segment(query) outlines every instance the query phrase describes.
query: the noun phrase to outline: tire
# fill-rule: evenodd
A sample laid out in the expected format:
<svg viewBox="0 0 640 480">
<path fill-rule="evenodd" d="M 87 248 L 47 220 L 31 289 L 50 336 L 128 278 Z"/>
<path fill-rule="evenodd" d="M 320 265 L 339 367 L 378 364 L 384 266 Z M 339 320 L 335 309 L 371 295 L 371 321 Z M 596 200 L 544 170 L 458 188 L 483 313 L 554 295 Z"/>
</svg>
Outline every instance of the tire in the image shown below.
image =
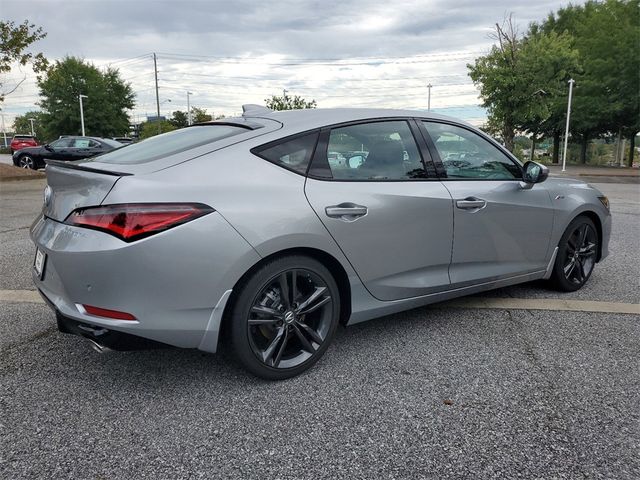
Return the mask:
<svg viewBox="0 0 640 480">
<path fill-rule="evenodd" d="M 298 375 L 308 369 L 320 359 L 330 344 L 339 321 L 340 307 L 339 289 L 329 270 L 321 263 L 310 257 L 296 255 L 278 258 L 268 262 L 257 270 L 238 287 L 230 318 L 230 337 L 233 353 L 242 366 L 254 375 L 267 380 L 281 380 Z"/>
<path fill-rule="evenodd" d="M 18 166 L 21 168 L 28 169 L 37 170 L 37 164 L 34 158 L 29 155 L 24 155 L 18 158 Z"/>
<path fill-rule="evenodd" d="M 569 224 L 558 245 L 558 251 L 550 281 L 557 290 L 571 292 L 580 289 L 589 279 L 594 269 L 599 248 L 599 240 L 597 230 L 592 220 L 585 216 L 578 216 Z"/>
</svg>

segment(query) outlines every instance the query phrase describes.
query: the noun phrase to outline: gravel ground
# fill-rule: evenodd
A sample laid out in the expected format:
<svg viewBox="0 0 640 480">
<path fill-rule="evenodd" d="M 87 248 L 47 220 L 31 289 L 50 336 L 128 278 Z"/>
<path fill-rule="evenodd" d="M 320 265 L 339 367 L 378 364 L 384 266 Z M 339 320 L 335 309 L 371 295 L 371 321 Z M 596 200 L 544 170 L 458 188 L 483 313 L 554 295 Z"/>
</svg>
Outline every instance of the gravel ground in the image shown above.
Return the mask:
<svg viewBox="0 0 640 480">
<path fill-rule="evenodd" d="M 226 352 L 213 356 L 201 352 L 170 349 L 97 355 L 82 339 L 57 333 L 51 311 L 44 305 L 2 303 L 0 313 L 0 478 L 79 478 L 83 479 L 142 478 L 476 478 L 640 479 L 640 317 L 628 315 L 510 310 L 450 310 L 441 306 L 417 309 L 339 330 L 333 345 L 315 368 L 301 376 L 278 384 L 257 380 L 236 367 Z M 637 302 L 640 259 L 637 253 L 639 198 L 637 186 L 609 184 L 599 186 L 612 198 L 614 217 L 611 257 L 598 266 L 587 288 L 566 298 Z M 0 289 L 29 289 L 33 248 L 28 238 L 28 227 L 39 210 L 43 182 L 0 183 Z M 488 295 L 557 297 L 534 283 L 493 292 Z"/>
</svg>

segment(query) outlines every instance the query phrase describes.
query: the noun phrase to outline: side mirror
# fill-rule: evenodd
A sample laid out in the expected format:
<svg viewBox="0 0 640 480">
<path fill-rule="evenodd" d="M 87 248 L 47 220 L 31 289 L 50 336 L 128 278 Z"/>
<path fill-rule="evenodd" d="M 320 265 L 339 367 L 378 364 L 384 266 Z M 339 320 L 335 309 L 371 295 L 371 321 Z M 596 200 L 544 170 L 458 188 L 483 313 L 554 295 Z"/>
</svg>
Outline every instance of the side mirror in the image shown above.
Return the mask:
<svg viewBox="0 0 640 480">
<path fill-rule="evenodd" d="M 52 148 L 49 144 L 45 144 L 44 147 L 45 149 L 49 151 L 53 151 L 53 146 Z"/>
<path fill-rule="evenodd" d="M 531 188 L 533 184 L 540 183 L 546 180 L 549 174 L 549 171 L 547 167 L 535 162 L 529 161 L 524 164 L 523 170 L 523 176 L 524 188 Z"/>
</svg>

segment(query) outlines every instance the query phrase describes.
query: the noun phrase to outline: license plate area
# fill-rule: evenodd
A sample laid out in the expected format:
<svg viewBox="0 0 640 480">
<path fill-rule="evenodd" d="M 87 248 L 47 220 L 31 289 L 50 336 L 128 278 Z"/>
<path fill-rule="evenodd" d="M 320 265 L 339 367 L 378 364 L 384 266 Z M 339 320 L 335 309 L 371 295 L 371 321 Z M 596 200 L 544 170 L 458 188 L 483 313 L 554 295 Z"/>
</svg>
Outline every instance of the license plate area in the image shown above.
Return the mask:
<svg viewBox="0 0 640 480">
<path fill-rule="evenodd" d="M 45 268 L 46 260 L 46 253 L 43 252 L 37 247 L 34 262 L 34 269 L 39 279 L 43 278 Z"/>
</svg>

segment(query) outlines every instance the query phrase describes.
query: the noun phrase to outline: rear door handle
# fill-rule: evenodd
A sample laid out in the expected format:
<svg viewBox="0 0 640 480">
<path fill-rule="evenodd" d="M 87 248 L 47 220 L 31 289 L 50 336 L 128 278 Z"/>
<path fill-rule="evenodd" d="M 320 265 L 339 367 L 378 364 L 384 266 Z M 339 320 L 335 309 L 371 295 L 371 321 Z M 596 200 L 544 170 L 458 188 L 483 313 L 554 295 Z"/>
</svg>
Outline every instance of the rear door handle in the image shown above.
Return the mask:
<svg viewBox="0 0 640 480">
<path fill-rule="evenodd" d="M 338 218 L 345 221 L 353 221 L 368 214 L 368 207 L 347 202 L 337 205 L 325 207 L 325 212 L 328 217 L 334 218 Z"/>
<path fill-rule="evenodd" d="M 482 209 L 487 206 L 487 201 L 474 197 L 468 197 L 461 200 L 457 200 L 456 203 L 457 208 L 461 209 L 470 210 L 478 210 Z"/>
</svg>

